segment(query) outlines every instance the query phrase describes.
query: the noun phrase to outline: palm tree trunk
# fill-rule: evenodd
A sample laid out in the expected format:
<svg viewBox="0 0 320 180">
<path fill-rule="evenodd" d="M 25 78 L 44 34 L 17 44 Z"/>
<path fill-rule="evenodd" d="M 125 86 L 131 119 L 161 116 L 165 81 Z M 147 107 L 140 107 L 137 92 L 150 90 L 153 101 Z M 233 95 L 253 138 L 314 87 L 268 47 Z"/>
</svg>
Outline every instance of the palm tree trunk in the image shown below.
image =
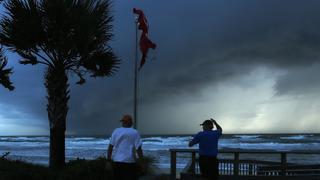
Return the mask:
<svg viewBox="0 0 320 180">
<path fill-rule="evenodd" d="M 50 151 L 49 166 L 54 169 L 62 169 L 65 164 L 65 140 L 66 122 L 66 118 L 68 110 L 69 91 L 68 90 L 69 85 L 68 84 L 68 79 L 63 63 L 58 63 L 53 67 L 49 67 L 45 76 L 45 85 L 47 90 L 48 96 L 47 95 L 48 102 L 47 109 L 50 127 Z"/>
</svg>

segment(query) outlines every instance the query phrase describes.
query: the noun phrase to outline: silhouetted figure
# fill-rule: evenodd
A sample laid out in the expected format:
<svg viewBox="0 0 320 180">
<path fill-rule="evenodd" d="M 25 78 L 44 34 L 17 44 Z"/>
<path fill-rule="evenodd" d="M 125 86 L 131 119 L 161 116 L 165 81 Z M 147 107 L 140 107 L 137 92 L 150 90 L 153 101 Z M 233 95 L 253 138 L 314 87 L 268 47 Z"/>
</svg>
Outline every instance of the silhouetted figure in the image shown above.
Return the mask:
<svg viewBox="0 0 320 180">
<path fill-rule="evenodd" d="M 215 180 L 218 179 L 219 173 L 218 161 L 217 157 L 218 149 L 218 141 L 220 137 L 222 134 L 222 128 L 215 120 L 211 119 L 210 120 L 206 120 L 201 124 L 199 124 L 203 127 L 203 131 L 196 134 L 193 138 L 189 143 L 190 147 L 194 145 L 199 143 L 199 163 L 201 175 L 202 177 L 207 178 L 211 180 Z M 213 125 L 215 125 L 217 129 L 218 130 L 213 130 Z"/>
<path fill-rule="evenodd" d="M 115 129 L 112 134 L 111 137 L 108 149 L 108 153 L 107 156 L 108 160 L 112 161 L 113 170 L 114 174 L 114 178 L 117 180 L 137 180 L 138 178 L 137 168 L 136 161 L 136 153 L 138 154 L 138 158 L 143 158 L 142 145 L 141 138 L 137 130 L 132 128 L 133 122 L 131 115 L 124 115 L 120 121 L 122 122 L 122 127 Z"/>
</svg>

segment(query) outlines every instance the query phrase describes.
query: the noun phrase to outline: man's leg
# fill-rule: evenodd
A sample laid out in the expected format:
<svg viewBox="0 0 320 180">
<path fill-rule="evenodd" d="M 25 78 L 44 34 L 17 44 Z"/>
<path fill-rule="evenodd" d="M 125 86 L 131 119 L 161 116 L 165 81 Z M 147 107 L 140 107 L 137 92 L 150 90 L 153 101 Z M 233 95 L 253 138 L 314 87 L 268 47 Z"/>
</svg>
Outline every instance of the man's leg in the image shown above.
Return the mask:
<svg viewBox="0 0 320 180">
<path fill-rule="evenodd" d="M 219 173 L 219 169 L 218 165 L 219 167 L 218 161 L 216 157 L 206 157 L 206 165 L 208 169 L 207 171 L 207 175 L 206 177 L 211 180 L 217 180 L 218 178 Z"/>
<path fill-rule="evenodd" d="M 117 162 L 113 162 L 112 165 L 113 171 L 113 175 L 115 180 L 121 180 L 125 177 L 123 177 L 124 171 L 123 163 Z"/>
<path fill-rule="evenodd" d="M 137 169 L 138 171 L 136 164 L 137 163 L 128 163 L 128 169 L 127 167 L 128 173 L 127 179 L 134 180 L 138 180 L 138 174 Z"/>
<path fill-rule="evenodd" d="M 199 164 L 202 177 L 212 180 L 217 180 L 219 175 L 219 167 L 218 161 L 216 157 L 203 156 L 201 157 L 200 155 L 199 160 Z"/>
<path fill-rule="evenodd" d="M 127 163 L 117 162 L 113 162 L 113 171 L 114 179 L 117 180 L 138 180 L 138 175 L 136 165 L 135 163 Z"/>
<path fill-rule="evenodd" d="M 201 175 L 203 178 L 209 178 L 209 168 L 210 164 L 208 164 L 208 162 L 207 157 L 203 156 L 199 156 L 199 164 Z"/>
<path fill-rule="evenodd" d="M 212 168 L 211 171 L 210 169 L 211 173 L 210 175 L 211 179 L 217 180 L 219 176 L 219 166 L 218 159 L 214 157 L 210 159 L 211 162 L 210 163 Z"/>
</svg>

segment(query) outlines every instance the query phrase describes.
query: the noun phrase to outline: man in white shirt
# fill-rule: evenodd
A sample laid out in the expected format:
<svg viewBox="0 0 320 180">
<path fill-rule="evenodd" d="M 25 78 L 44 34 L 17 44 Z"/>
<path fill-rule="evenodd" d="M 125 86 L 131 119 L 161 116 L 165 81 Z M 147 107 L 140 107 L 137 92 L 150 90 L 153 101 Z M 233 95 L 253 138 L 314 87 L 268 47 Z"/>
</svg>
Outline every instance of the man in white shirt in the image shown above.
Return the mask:
<svg viewBox="0 0 320 180">
<path fill-rule="evenodd" d="M 114 178 L 117 180 L 137 180 L 138 178 L 136 163 L 136 153 L 139 159 L 143 157 L 142 147 L 142 143 L 141 138 L 137 130 L 132 128 L 133 122 L 131 115 L 124 115 L 120 121 L 122 122 L 122 127 L 115 129 L 112 134 L 111 137 L 108 149 L 107 158 L 112 162 L 114 174 Z"/>
</svg>

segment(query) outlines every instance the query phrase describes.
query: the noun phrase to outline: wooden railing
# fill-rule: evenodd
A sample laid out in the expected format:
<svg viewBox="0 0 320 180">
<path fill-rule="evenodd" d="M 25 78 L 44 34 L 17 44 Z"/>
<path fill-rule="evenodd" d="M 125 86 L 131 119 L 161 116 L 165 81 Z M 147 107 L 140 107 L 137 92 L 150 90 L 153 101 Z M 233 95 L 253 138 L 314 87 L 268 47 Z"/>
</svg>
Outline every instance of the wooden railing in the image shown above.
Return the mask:
<svg viewBox="0 0 320 180">
<path fill-rule="evenodd" d="M 233 159 L 219 159 L 219 174 L 223 176 L 280 176 L 278 177 L 287 176 L 293 176 L 301 174 L 308 175 L 320 175 L 320 165 L 300 165 L 292 163 L 287 162 L 287 154 L 310 155 L 320 155 L 320 152 L 310 151 L 258 151 L 260 150 L 252 151 L 248 151 L 240 150 L 236 151 L 232 150 L 223 150 L 219 151 L 219 155 L 228 154 L 233 154 Z M 177 164 L 177 153 L 187 153 L 191 154 L 191 159 L 187 165 L 183 170 L 184 173 L 188 173 L 192 175 L 200 174 L 198 165 L 197 160 L 197 156 L 198 150 L 194 149 L 170 149 L 171 159 L 171 180 L 176 179 L 177 169 L 176 162 Z M 240 159 L 240 154 L 242 155 L 247 154 L 251 155 L 255 154 L 262 155 L 280 155 L 280 162 L 261 160 L 250 160 Z"/>
</svg>

